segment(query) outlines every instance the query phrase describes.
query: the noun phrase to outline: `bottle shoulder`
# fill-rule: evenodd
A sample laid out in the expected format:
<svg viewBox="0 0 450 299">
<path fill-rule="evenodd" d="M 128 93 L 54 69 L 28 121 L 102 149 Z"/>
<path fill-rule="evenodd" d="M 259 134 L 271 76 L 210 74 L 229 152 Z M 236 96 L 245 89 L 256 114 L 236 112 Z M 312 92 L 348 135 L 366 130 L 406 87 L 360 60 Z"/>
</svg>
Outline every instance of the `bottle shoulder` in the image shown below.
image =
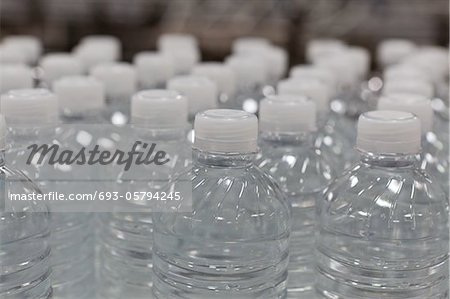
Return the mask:
<svg viewBox="0 0 450 299">
<path fill-rule="evenodd" d="M 209 167 L 202 164 L 194 163 L 191 168 L 179 177 L 175 182 L 189 182 L 192 187 L 192 211 L 188 213 L 169 213 L 159 214 L 155 219 L 155 225 L 161 230 L 171 234 L 185 234 L 205 237 L 220 236 L 224 241 L 238 239 L 247 240 L 275 238 L 288 234 L 290 223 L 290 208 L 282 192 L 273 180 L 253 164 L 242 167 Z"/>
<path fill-rule="evenodd" d="M 397 237 L 424 237 L 444 233 L 447 228 L 448 214 L 448 203 L 442 190 L 426 173 L 416 167 L 393 168 L 381 167 L 374 167 L 360 162 L 352 169 L 331 184 L 319 204 L 319 216 L 323 226 L 330 227 L 350 235 L 366 236 L 374 236 L 390 238 L 394 237 L 395 233 L 405 233 Z"/>
</svg>

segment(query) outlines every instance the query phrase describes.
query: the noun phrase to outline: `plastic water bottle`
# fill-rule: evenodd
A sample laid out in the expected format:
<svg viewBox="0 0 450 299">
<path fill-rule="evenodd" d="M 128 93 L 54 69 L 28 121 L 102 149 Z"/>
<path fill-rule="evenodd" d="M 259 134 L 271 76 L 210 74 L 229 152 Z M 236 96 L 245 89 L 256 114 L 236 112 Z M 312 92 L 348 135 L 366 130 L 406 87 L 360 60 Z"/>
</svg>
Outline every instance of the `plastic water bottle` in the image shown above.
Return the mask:
<svg viewBox="0 0 450 299">
<path fill-rule="evenodd" d="M 319 56 L 318 61 L 314 63 L 322 68 L 326 68 L 332 71 L 338 80 L 338 88 L 336 96 L 332 104 L 335 112 L 335 106 L 339 106 L 339 112 L 343 121 L 350 124 L 349 136 L 353 142 L 356 138 L 356 125 L 359 115 L 363 112 L 368 111 L 370 106 L 369 103 L 372 98 L 364 96 L 365 85 L 362 81 L 366 76 L 365 72 L 369 69 L 370 61 L 367 50 L 360 48 L 353 47 L 328 55 Z"/>
<path fill-rule="evenodd" d="M 33 73 L 32 69 L 27 66 L 19 64 L 1 64 L 0 81 L 0 94 L 3 94 L 11 90 L 15 89 L 32 88 L 34 83 L 33 82 Z"/>
<path fill-rule="evenodd" d="M 244 37 L 235 40 L 232 47 L 234 56 L 244 57 L 253 59 L 258 58 L 260 66 L 264 66 L 264 73 L 267 73 L 267 82 L 268 86 L 275 86 L 277 82 L 285 76 L 288 65 L 288 55 L 285 49 L 273 45 L 266 39 L 258 37 Z M 260 74 L 254 74 L 254 76 L 258 76 Z"/>
<path fill-rule="evenodd" d="M 197 39 L 193 35 L 172 33 L 173 34 L 164 34 L 159 37 L 157 43 L 157 47 L 160 52 L 171 57 L 174 62 L 174 69 L 176 75 L 182 75 L 189 74 L 193 68 L 201 59 L 201 55 Z"/>
<path fill-rule="evenodd" d="M 1 201 L 0 224 L 0 297 L 5 299 L 14 298 L 52 298 L 50 255 L 49 237 L 50 231 L 48 207 L 37 201 L 29 201 L 20 205 L 20 209 L 14 205 L 15 211 L 5 211 L 6 196 L 11 193 L 22 194 L 41 193 L 37 186 L 19 170 L 12 168 L 5 163 L 5 151 L 7 147 L 6 134 L 6 127 L 4 118 L 0 115 L 0 188 L 3 196 Z"/>
<path fill-rule="evenodd" d="M 176 91 L 187 98 L 188 102 L 188 117 L 189 121 L 193 126 L 195 115 L 198 113 L 209 109 L 213 109 L 217 107 L 218 93 L 218 88 L 216 83 L 208 78 L 203 76 L 186 75 L 184 76 L 178 76 L 169 80 L 167 84 L 167 89 Z"/>
<path fill-rule="evenodd" d="M 100 298 L 151 298 L 153 280 L 152 265 L 153 225 L 151 207 L 139 202 L 126 202 L 139 211 L 120 211 L 100 214 L 100 264 Z M 189 165 L 190 157 L 186 148 L 187 100 L 174 91 L 162 90 L 148 90 L 137 93 L 132 100 L 131 107 L 132 125 L 136 134 L 130 138 L 130 147 L 137 140 L 156 143 L 159 150 L 164 150 L 173 162 L 164 165 L 143 167 L 132 167 L 127 171 L 120 174 L 117 185 L 122 195 L 138 192 L 161 192 L 172 177 Z M 138 182 L 145 178 L 145 186 Z"/>
<path fill-rule="evenodd" d="M 192 212 L 161 213 L 154 217 L 154 294 L 160 298 L 285 298 L 286 292 L 290 219 L 289 205 L 277 185 L 253 163 L 257 149 L 257 118 L 252 114 L 238 110 L 219 109 L 206 111 L 197 115 L 195 121 L 195 138 L 192 170 L 179 180 L 186 178 L 192 182 Z"/>
<path fill-rule="evenodd" d="M 82 75 L 83 71 L 83 66 L 81 61 L 77 58 L 69 53 L 51 53 L 43 56 L 39 63 L 39 65 L 42 71 L 42 83 L 43 87 L 51 88 L 52 83 L 56 80 L 63 77 L 69 76 Z"/>
<path fill-rule="evenodd" d="M 101 150 L 107 150 L 113 153 L 124 136 L 120 137 L 108 128 L 109 121 L 106 116 L 105 89 L 102 82 L 93 77 L 79 76 L 63 77 L 53 83 L 53 89 L 58 98 L 61 112 L 60 118 L 65 125 L 59 139 L 62 144 L 76 151 L 83 147 L 91 149 L 95 145 L 99 145 Z M 100 250 L 99 239 L 100 229 L 96 222 L 98 216 L 105 213 L 78 213 L 64 216 L 69 213 L 60 213 L 62 217 L 73 217 L 73 222 L 78 224 L 83 229 L 86 239 L 85 243 L 90 255 L 85 259 L 88 264 L 84 266 L 86 270 L 84 288 L 96 286 L 87 293 L 85 298 L 91 298 L 93 291 L 98 292 L 98 287 L 92 282 L 99 281 L 99 260 Z M 91 193 L 105 191 L 111 191 L 110 183 L 114 184 L 117 178 L 118 170 L 112 166 L 97 167 L 91 165 L 86 167 L 72 167 L 66 175 L 73 179 L 83 179 L 90 183 L 84 187 L 83 193 Z M 83 289 L 81 282 L 76 287 Z M 72 193 L 79 193 L 79 190 L 73 190 Z M 91 277 L 94 270 L 96 278 Z"/>
<path fill-rule="evenodd" d="M 174 76 L 175 72 L 175 65 L 174 59 L 170 56 L 166 54 L 162 54 L 157 52 L 146 51 L 138 53 L 134 56 L 133 62 L 136 68 L 138 81 L 138 86 L 140 90 L 145 89 L 164 88 L 168 80 Z"/>
<path fill-rule="evenodd" d="M 236 87 L 237 81 L 235 72 L 230 67 L 226 65 L 221 63 L 211 62 L 197 64 L 192 70 L 192 75 L 201 76 L 206 77 L 215 82 L 218 88 L 219 96 L 218 102 L 220 107 L 227 108 L 236 108 L 235 105 Z"/>
<path fill-rule="evenodd" d="M 106 64 L 103 64 L 96 66 L 91 70 L 90 74 L 104 83 L 106 93 L 108 117 L 113 125 L 124 125 L 129 121 L 130 113 L 129 111 L 131 98 L 137 88 L 137 76 L 135 68 L 131 65 L 127 63 L 110 63 Z"/>
<path fill-rule="evenodd" d="M 329 105 L 330 95 L 330 88 L 323 82 L 307 76 L 307 78 L 293 78 L 280 81 L 277 86 L 278 94 L 283 95 L 294 95 L 306 97 L 310 99 L 316 104 L 318 132 L 315 136 L 314 144 L 333 159 L 333 164 L 336 171 L 341 172 L 349 166 L 353 160 L 351 156 L 347 156 L 351 149 L 349 133 L 350 125 L 339 128 L 336 124 L 339 120 L 331 116 Z"/>
<path fill-rule="evenodd" d="M 183 76 L 178 76 L 173 78 L 168 81 L 167 85 L 167 89 L 176 91 L 187 98 L 188 102 L 188 119 L 190 126 L 189 130 L 187 134 L 187 138 L 192 144 L 194 141 L 194 132 L 193 127 L 195 115 L 206 110 L 217 108 L 218 104 L 218 89 L 216 83 L 208 78 L 203 76 L 187 75 Z"/>
<path fill-rule="evenodd" d="M 269 80 L 269 75 L 268 68 L 260 59 L 249 56 L 231 56 L 226 59 L 226 63 L 236 74 L 237 89 L 235 101 L 235 107 L 251 113 L 257 113 L 260 101 L 263 97 L 263 89 L 265 85 Z"/>
<path fill-rule="evenodd" d="M 12 90 L 1 98 L 1 109 L 9 123 L 11 136 L 13 143 L 11 157 L 18 157 L 12 163 L 23 169 L 24 173 L 36 181 L 43 193 L 56 192 L 67 194 L 80 192 L 69 188 L 66 182 L 75 179 L 92 177 L 87 174 L 74 171 L 72 167 L 65 167 L 61 165 L 54 167 L 36 164 L 26 165 L 28 151 L 24 149 L 31 144 L 49 144 L 58 143 L 62 148 L 75 150 L 75 144 L 76 136 L 69 138 L 71 131 L 57 133 L 58 117 L 58 100 L 54 94 L 45 89 Z M 94 230 L 92 220 L 92 214 L 88 213 L 62 212 L 54 212 L 50 209 L 51 236 L 50 241 L 52 249 L 51 262 L 53 269 L 52 283 L 54 292 L 53 297 L 66 299 L 82 298 L 89 299 L 94 297 L 94 249 L 93 244 Z M 61 95 L 61 88 L 57 89 Z M 76 104 L 80 105 L 81 101 Z"/>
<path fill-rule="evenodd" d="M 361 154 L 361 162 L 332 184 L 318 205 L 319 225 L 316 237 L 317 269 L 316 289 L 321 298 L 447 298 L 449 285 L 448 258 L 448 204 L 442 190 L 428 175 L 419 169 L 418 162 L 421 140 L 420 120 L 409 112 L 380 110 L 365 113 L 360 118 L 358 125 L 358 134 L 357 147 Z"/>
<path fill-rule="evenodd" d="M 449 198 L 449 171 L 448 142 L 448 138 L 441 136 L 441 132 L 435 131 L 433 127 L 434 118 L 431 100 L 420 95 L 404 93 L 395 93 L 381 97 L 378 104 L 378 109 L 383 110 L 406 111 L 414 114 L 421 120 L 422 136 L 422 148 L 421 167 L 430 175 L 440 182 L 445 193 Z"/>
<path fill-rule="evenodd" d="M 316 122 L 316 110 L 314 102 L 305 99 L 297 96 L 273 96 L 262 101 L 259 117 L 260 121 L 260 141 L 261 155 L 257 162 L 258 166 L 269 174 L 276 180 L 289 201 L 292 211 L 292 225 L 290 243 L 290 258 L 288 270 L 288 298 L 314 298 L 314 238 L 315 216 L 315 202 L 322 198 L 324 190 L 336 176 L 331 159 L 314 146 L 314 135 L 317 129 Z"/>
</svg>

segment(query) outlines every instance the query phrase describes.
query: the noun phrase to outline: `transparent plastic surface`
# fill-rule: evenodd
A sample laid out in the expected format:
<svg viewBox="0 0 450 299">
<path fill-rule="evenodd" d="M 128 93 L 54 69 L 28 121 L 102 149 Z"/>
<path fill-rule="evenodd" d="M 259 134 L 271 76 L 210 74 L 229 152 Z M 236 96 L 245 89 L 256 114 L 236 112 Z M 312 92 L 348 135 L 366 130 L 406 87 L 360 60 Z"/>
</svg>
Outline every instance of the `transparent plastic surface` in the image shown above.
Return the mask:
<svg viewBox="0 0 450 299">
<path fill-rule="evenodd" d="M 38 298 L 52 298 L 49 236 L 50 232 L 48 210 L 46 206 L 35 201 L 28 201 L 19 206 L 14 206 L 18 209 L 11 211 L 5 211 L 3 206 L 9 193 L 20 193 L 24 194 L 35 193 L 40 193 L 38 187 L 22 173 L 5 165 L 4 154 L 3 151 L 0 155 L 0 239 L 0 298 L 7 299 Z"/>
<path fill-rule="evenodd" d="M 125 204 L 135 205 L 136 212 L 115 212 L 98 214 L 99 226 L 99 246 L 98 250 L 99 266 L 99 298 L 131 298 L 135 299 L 144 298 L 151 298 L 153 279 L 152 263 L 153 225 L 151 207 L 144 202 L 137 202 L 131 201 Z M 169 181 L 177 174 L 188 168 L 190 164 L 191 157 L 186 138 L 186 130 L 153 130 L 142 127 L 135 127 L 136 136 L 129 136 L 124 142 L 132 143 L 136 140 L 143 140 L 156 143 L 159 149 L 165 151 L 172 162 L 165 165 L 155 166 L 154 164 L 141 167 L 133 166 L 126 172 L 120 172 L 116 184 L 116 190 L 121 194 L 140 192 L 157 192 L 165 191 Z"/>
<path fill-rule="evenodd" d="M 332 184 L 318 206 L 319 224 L 316 241 L 317 267 L 316 289 L 320 298 L 343 298 L 348 299 L 359 298 L 448 298 L 449 271 L 448 266 L 448 205 L 442 190 L 430 177 L 418 168 L 418 157 L 398 155 L 384 156 L 364 153 L 360 163 Z"/>
<path fill-rule="evenodd" d="M 193 155 L 193 168 L 177 179 L 179 181 L 187 180 L 192 182 L 193 209 L 191 213 L 161 213 L 156 215 L 154 221 L 154 295 L 159 298 L 285 298 L 287 273 L 290 218 L 289 207 L 282 193 L 270 178 L 254 165 L 255 154 L 216 154 L 194 150 Z"/>
<path fill-rule="evenodd" d="M 82 117 L 76 117 L 77 121 L 71 121 L 73 126 L 54 127 L 50 126 L 18 126 L 10 129 L 10 137 L 14 145 L 8 153 L 8 163 L 19 169 L 23 169 L 24 173 L 36 181 L 43 193 L 56 192 L 67 194 L 72 193 L 76 194 L 80 192 L 72 182 L 76 180 L 91 182 L 83 192 L 90 192 L 96 189 L 96 178 L 105 176 L 94 166 L 77 167 L 77 165 L 63 165 L 55 164 L 54 168 L 44 163 L 36 163 L 26 164 L 30 152 L 26 147 L 32 144 L 58 144 L 62 150 L 67 149 L 76 151 L 84 146 L 88 147 L 87 141 L 96 142 L 101 138 L 100 134 L 94 130 L 82 129 L 77 126 L 78 122 L 84 122 Z M 53 287 L 53 298 L 70 299 L 92 299 L 95 295 L 95 281 L 94 252 L 95 232 L 92 213 L 82 212 L 57 212 L 50 210 L 51 235 L 50 240 L 52 249 L 51 260 L 53 271 L 52 283 Z"/>
<path fill-rule="evenodd" d="M 290 257 L 288 271 L 288 298 L 314 298 L 314 245 L 315 213 L 315 202 L 321 199 L 325 189 L 336 175 L 331 165 L 330 158 L 323 154 L 321 150 L 313 147 L 313 135 L 303 135 L 286 136 L 262 133 L 260 143 L 261 153 L 256 164 L 275 179 L 286 196 L 291 206 L 292 216 L 292 223 L 290 243 Z"/>
</svg>

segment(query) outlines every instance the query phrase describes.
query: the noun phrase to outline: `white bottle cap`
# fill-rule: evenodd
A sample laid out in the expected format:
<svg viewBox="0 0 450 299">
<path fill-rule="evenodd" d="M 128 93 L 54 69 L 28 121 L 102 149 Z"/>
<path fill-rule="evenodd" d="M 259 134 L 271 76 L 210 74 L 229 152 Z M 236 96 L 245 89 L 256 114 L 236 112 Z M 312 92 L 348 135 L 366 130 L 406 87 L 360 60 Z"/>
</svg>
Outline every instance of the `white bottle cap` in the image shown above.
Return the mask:
<svg viewBox="0 0 450 299">
<path fill-rule="evenodd" d="M 380 98 L 378 104 L 378 110 L 385 110 L 404 111 L 412 113 L 420 119 L 421 123 L 422 130 L 424 133 L 428 132 L 432 130 L 433 118 L 433 110 L 431 104 L 431 100 L 423 96 L 415 94 L 401 93 L 392 93 L 394 94 L 389 94 Z"/>
<path fill-rule="evenodd" d="M 136 54 L 133 59 L 133 62 L 136 68 L 140 88 L 154 88 L 163 85 L 172 77 L 173 77 L 175 72 L 174 68 L 175 68 L 173 59 L 169 56 L 158 52 L 144 51 Z"/>
<path fill-rule="evenodd" d="M 121 56 L 121 50 L 122 46 L 119 38 L 109 35 L 90 35 L 82 38 L 79 44 L 91 46 L 94 48 L 105 49 L 110 53 L 111 57 L 114 61 L 120 60 Z"/>
<path fill-rule="evenodd" d="M 43 47 L 41 42 L 38 38 L 33 36 L 19 35 L 11 35 L 13 36 L 8 36 L 3 39 L 4 45 L 8 46 L 10 45 L 15 47 L 22 48 L 27 58 L 27 63 L 34 64 L 38 59 L 42 52 Z"/>
<path fill-rule="evenodd" d="M 58 79 L 66 76 L 70 76 L 81 75 L 83 72 L 83 68 L 82 63 L 79 59 L 68 53 L 52 53 L 46 55 L 41 59 L 39 64 L 42 69 L 43 73 L 43 78 L 50 87 L 53 82 Z"/>
<path fill-rule="evenodd" d="M 256 49 L 258 49 L 265 48 L 270 46 L 270 43 L 268 39 L 260 37 L 242 37 L 234 40 L 232 45 L 232 49 L 233 53 L 240 54 L 245 53 L 252 52 Z"/>
<path fill-rule="evenodd" d="M 413 65 L 401 64 L 394 64 L 396 65 L 391 65 L 386 68 L 383 73 L 383 77 L 384 81 L 405 80 L 417 80 L 417 79 L 428 82 L 429 78 L 426 72 L 422 69 L 418 67 Z"/>
<path fill-rule="evenodd" d="M 25 65 L 19 64 L 2 64 L 0 67 L 0 95 L 14 89 L 33 88 L 33 73 L 32 69 Z"/>
<path fill-rule="evenodd" d="M 131 98 L 132 94 L 136 91 L 137 87 L 137 76 L 135 68 L 130 64 L 121 62 L 119 63 L 110 63 L 98 65 L 94 67 L 91 71 L 91 75 L 103 82 L 107 98 Z"/>
<path fill-rule="evenodd" d="M 181 76 L 173 78 L 169 80 L 167 85 L 167 89 L 176 91 L 187 98 L 188 102 L 189 110 L 189 115 L 194 115 L 199 112 L 207 110 L 216 108 L 218 99 L 218 92 L 217 85 L 211 80 L 206 77 L 197 76 L 191 75 L 186 76 Z"/>
<path fill-rule="evenodd" d="M 400 93 L 404 92 L 405 93 L 411 93 L 421 95 L 431 99 L 434 94 L 433 85 L 426 81 L 418 79 L 400 79 L 396 80 L 389 80 L 385 82 L 383 87 L 382 94 Z"/>
<path fill-rule="evenodd" d="M 0 114 L 0 150 L 4 150 L 6 149 L 7 127 L 4 116 Z"/>
<path fill-rule="evenodd" d="M 291 68 L 290 75 L 291 78 L 297 78 L 302 79 L 309 78 L 319 80 L 326 84 L 330 90 L 330 95 L 334 94 L 337 90 L 337 79 L 333 71 L 330 70 L 330 69 L 314 65 L 298 65 Z"/>
<path fill-rule="evenodd" d="M 420 120 L 415 116 L 409 112 L 385 110 L 367 112 L 361 115 L 358 122 L 357 149 L 366 152 L 377 154 L 416 154 L 420 152 L 421 146 L 421 129 Z"/>
<path fill-rule="evenodd" d="M 257 151 L 257 146 L 258 124 L 257 117 L 253 114 L 241 110 L 223 109 L 215 109 L 202 112 L 196 115 L 194 126 L 195 135 L 194 148 L 204 151 L 220 153 L 252 153 Z"/>
<path fill-rule="evenodd" d="M 348 56 L 349 54 L 352 60 L 353 60 L 353 64 L 354 64 L 358 71 L 358 74 L 360 78 L 365 78 L 367 77 L 370 70 L 371 59 L 370 58 L 370 54 L 368 50 L 362 47 L 360 47 L 352 46 L 345 50 Z"/>
<path fill-rule="evenodd" d="M 304 96 L 311 99 L 315 103 L 318 112 L 325 112 L 329 111 L 329 103 L 330 99 L 329 90 L 327 86 L 322 82 L 316 79 L 308 78 L 290 78 L 292 79 L 283 80 L 278 83 L 277 88 L 278 94 L 283 95 L 287 94 Z"/>
<path fill-rule="evenodd" d="M 102 109 L 105 105 L 105 93 L 103 83 L 93 77 L 77 76 L 69 76 L 56 80 L 53 84 L 52 88 L 59 101 L 59 105 L 61 109 L 76 113 L 94 109 Z"/>
<path fill-rule="evenodd" d="M 197 65 L 193 68 L 192 73 L 194 75 L 207 77 L 216 83 L 218 88 L 219 92 L 228 95 L 229 97 L 233 97 L 236 91 L 236 78 L 235 74 L 231 68 L 225 64 L 212 62 L 208 62 L 206 63 L 202 63 Z"/>
<path fill-rule="evenodd" d="M 342 41 L 337 39 L 333 39 L 314 39 L 308 42 L 306 46 L 306 58 L 309 62 L 316 63 L 317 60 L 324 56 L 330 55 L 330 54 L 343 51 L 346 47 L 346 44 Z"/>
<path fill-rule="evenodd" d="M 381 42 L 378 46 L 377 51 L 377 60 L 380 65 L 384 67 L 395 64 L 401 61 L 403 58 L 412 53 L 416 50 L 416 45 L 412 41 L 404 39 L 386 39 Z"/>
<path fill-rule="evenodd" d="M 259 128 L 261 132 L 269 132 L 287 134 L 293 134 L 306 133 L 316 131 L 316 107 L 314 102 L 300 96 L 290 95 L 273 95 L 261 101 L 259 113 Z"/>
<path fill-rule="evenodd" d="M 18 89 L 16 90 L 12 90 L 1 96 L 1 110 L 9 124 L 49 124 L 56 123 L 58 119 L 58 101 L 56 96 L 47 89 Z"/>
<path fill-rule="evenodd" d="M 131 100 L 131 113 L 132 123 L 137 124 L 141 124 L 157 128 L 176 128 L 185 126 L 187 122 L 188 103 L 186 98 L 175 91 L 170 90 L 156 89 L 151 90 L 146 90 L 136 93 Z"/>
<path fill-rule="evenodd" d="M 238 89 L 242 90 L 254 88 L 263 85 L 267 80 L 266 69 L 265 65 L 260 63 L 259 59 L 252 58 L 251 56 L 231 56 L 226 59 L 226 64 L 235 72 Z"/>
<path fill-rule="evenodd" d="M 28 64 L 26 52 L 20 47 L 16 45 L 6 45 L 2 44 L 1 46 L 0 44 L 0 63 L 3 64 Z"/>
</svg>

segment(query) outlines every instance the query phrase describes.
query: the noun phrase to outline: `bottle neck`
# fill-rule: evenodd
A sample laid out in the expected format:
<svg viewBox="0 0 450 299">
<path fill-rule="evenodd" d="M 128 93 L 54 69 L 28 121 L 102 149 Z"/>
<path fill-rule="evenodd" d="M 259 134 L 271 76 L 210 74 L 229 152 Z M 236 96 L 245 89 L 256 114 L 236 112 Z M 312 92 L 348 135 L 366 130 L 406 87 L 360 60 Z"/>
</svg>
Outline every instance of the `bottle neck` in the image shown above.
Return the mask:
<svg viewBox="0 0 450 299">
<path fill-rule="evenodd" d="M 257 153 L 216 153 L 204 151 L 197 149 L 193 149 L 192 157 L 195 164 L 199 164 L 204 165 L 209 167 L 226 168 L 242 168 L 251 166 L 253 163 Z"/>
<path fill-rule="evenodd" d="M 308 147 L 312 147 L 314 143 L 314 132 L 307 132 L 301 133 L 291 134 L 272 132 L 260 132 L 260 139 L 263 143 L 274 146 L 280 146 L 280 145 L 301 147 L 303 146 Z"/>
<path fill-rule="evenodd" d="M 370 153 L 362 151 L 359 151 L 361 160 L 362 163 L 377 167 L 395 168 L 406 167 L 412 167 L 416 166 L 420 158 L 419 153 L 415 154 L 378 154 Z"/>
</svg>

